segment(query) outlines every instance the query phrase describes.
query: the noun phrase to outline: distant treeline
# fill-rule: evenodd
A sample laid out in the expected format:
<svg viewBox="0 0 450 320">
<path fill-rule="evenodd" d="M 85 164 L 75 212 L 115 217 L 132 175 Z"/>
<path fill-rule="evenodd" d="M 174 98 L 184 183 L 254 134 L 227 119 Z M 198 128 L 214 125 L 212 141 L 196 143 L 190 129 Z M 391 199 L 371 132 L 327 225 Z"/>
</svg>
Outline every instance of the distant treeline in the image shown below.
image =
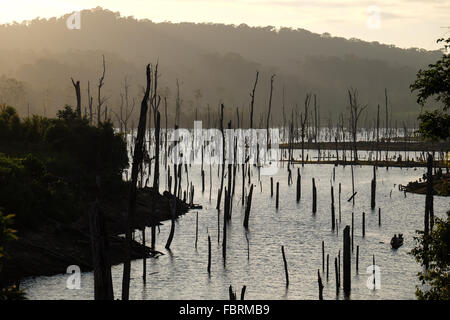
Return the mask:
<svg viewBox="0 0 450 320">
<path fill-rule="evenodd" d="M 358 89 L 361 101 L 368 104 L 367 119 L 376 118 L 376 105 L 384 103 L 384 88 L 389 89 L 390 118 L 413 122 L 420 111 L 408 86 L 414 80 L 417 70 L 436 60 L 441 53 L 416 49 L 402 49 L 373 42 L 333 37 L 329 34 L 315 34 L 306 30 L 285 28 L 277 30 L 270 26 L 255 28 L 244 25 L 235 26 L 218 24 L 170 23 L 154 23 L 148 20 L 138 20 L 98 8 L 81 12 L 81 30 L 69 30 L 66 26 L 67 15 L 61 18 L 37 19 L 27 23 L 0 26 L 0 102 L 16 106 L 21 117 L 30 114 L 54 116 L 60 105 L 75 105 L 75 94 L 70 78 L 80 80 L 82 107 L 88 107 L 88 83 L 94 106 L 97 102 L 98 81 L 102 70 L 102 54 L 106 56 L 106 73 L 102 90 L 112 121 L 116 122 L 120 107 L 124 104 L 126 86 L 130 105 L 133 99 L 140 101 L 144 79 L 140 70 L 150 61 L 158 60 L 162 71 L 159 81 L 160 95 L 168 100 L 169 125 L 173 126 L 176 101 L 179 95 L 181 124 L 192 124 L 195 116 L 206 121 L 208 107 L 216 113 L 222 101 L 226 106 L 225 118 L 235 117 L 236 107 L 244 114 L 243 125 L 248 121 L 249 97 L 256 71 L 261 73 L 255 97 L 255 122 L 259 122 L 260 114 L 267 112 L 271 74 L 275 74 L 272 123 L 280 123 L 283 104 L 287 112 L 301 104 L 307 91 L 317 95 L 321 116 L 324 122 L 343 113 L 348 106 L 347 89 L 352 86 Z M 131 117 L 136 121 L 137 115 L 136 109 Z"/>
</svg>

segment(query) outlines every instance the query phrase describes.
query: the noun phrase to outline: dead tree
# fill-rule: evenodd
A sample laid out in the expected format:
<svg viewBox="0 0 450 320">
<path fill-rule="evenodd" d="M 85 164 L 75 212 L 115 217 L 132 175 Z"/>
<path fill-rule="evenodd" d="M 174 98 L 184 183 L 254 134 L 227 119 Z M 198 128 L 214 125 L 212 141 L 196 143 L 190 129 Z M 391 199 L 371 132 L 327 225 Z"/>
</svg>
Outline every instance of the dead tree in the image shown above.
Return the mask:
<svg viewBox="0 0 450 320">
<path fill-rule="evenodd" d="M 89 124 L 91 124 L 92 126 L 93 120 L 93 97 L 91 96 L 90 89 L 90 83 L 88 80 L 88 98 L 89 116 Z"/>
<path fill-rule="evenodd" d="M 371 181 L 371 209 L 374 210 L 375 208 L 376 202 L 375 204 L 376 194 L 376 166 L 374 166 L 373 169 L 373 178 Z"/>
<path fill-rule="evenodd" d="M 320 133 L 319 129 L 320 125 L 320 112 L 319 110 L 318 112 L 316 95 L 314 93 L 314 140 L 317 146 L 318 155 L 317 158 L 319 163 L 320 161 L 320 145 L 318 142 L 318 137 Z M 318 113 L 319 111 L 319 115 Z"/>
<path fill-rule="evenodd" d="M 324 286 L 322 282 L 321 275 L 320 277 L 320 272 L 318 269 L 317 274 L 318 274 L 318 278 L 319 294 L 319 300 L 323 300 L 323 290 Z"/>
<path fill-rule="evenodd" d="M 168 126 L 167 108 L 167 97 L 164 97 L 164 103 L 165 121 L 165 138 L 164 142 L 165 154 L 164 158 L 165 164 L 166 170 L 167 168 L 167 164 L 168 152 L 167 148 L 168 132 L 167 130 Z M 170 187 L 169 190 L 170 192 Z"/>
<path fill-rule="evenodd" d="M 283 124 L 282 122 L 283 132 L 283 142 L 285 142 L 286 126 L 285 128 L 286 124 L 285 107 L 285 87 L 283 84 L 282 99 L 282 118 Z"/>
<path fill-rule="evenodd" d="M 353 161 L 358 161 L 357 148 L 357 127 L 358 121 L 362 112 L 367 108 L 367 105 L 363 106 L 358 103 L 358 94 L 356 89 L 350 89 L 348 90 L 350 106 L 351 120 L 351 130 L 353 141 Z"/>
<path fill-rule="evenodd" d="M 253 120 L 254 106 L 255 92 L 258 80 L 259 75 L 259 71 L 257 71 L 256 74 L 256 76 L 252 92 L 250 95 L 251 96 L 250 113 L 250 129 L 253 129 Z"/>
<path fill-rule="evenodd" d="M 301 133 L 302 153 L 302 167 L 304 167 L 304 149 L 305 131 L 307 123 L 308 115 L 308 110 L 310 103 L 311 95 L 309 94 L 307 94 L 305 99 L 304 108 L 305 106 L 304 112 L 304 116 L 300 115 L 301 123 Z"/>
<path fill-rule="evenodd" d="M 137 181 L 140 167 L 142 164 L 144 156 L 143 151 L 146 126 L 146 117 L 148 109 L 148 102 L 150 93 L 151 81 L 151 70 L 150 65 L 147 65 L 146 70 L 146 78 L 147 84 L 145 93 L 141 103 L 141 108 L 138 129 L 134 150 L 131 177 L 129 201 L 128 211 L 126 217 L 126 255 L 124 263 L 122 289 L 122 300 L 129 300 L 130 273 L 131 269 L 131 244 L 132 238 L 134 217 L 136 209 L 137 191 Z"/>
<path fill-rule="evenodd" d="M 267 135 L 266 146 L 268 149 L 269 143 L 269 132 L 270 118 L 272 106 L 273 87 L 273 83 L 275 75 L 274 73 L 271 77 L 270 82 L 270 88 L 269 103 L 267 116 L 266 125 L 266 133 Z"/>
<path fill-rule="evenodd" d="M 224 106 L 225 105 L 221 104 L 220 121 L 220 129 L 222 137 L 222 167 L 221 184 L 218 196 L 216 209 L 220 209 L 221 197 L 222 197 L 223 189 L 224 178 L 225 164 L 225 138 L 223 124 L 223 118 Z"/>
<path fill-rule="evenodd" d="M 102 56 L 103 62 L 103 71 L 102 75 L 99 80 L 98 91 L 98 96 L 97 115 L 97 124 L 100 125 L 101 121 L 101 108 L 104 103 L 106 100 L 106 99 L 101 97 L 101 90 L 104 84 L 105 73 L 106 71 L 105 59 L 104 55 Z"/>
<path fill-rule="evenodd" d="M 379 134 L 380 116 L 380 106 L 378 103 L 377 112 L 377 121 L 376 123 L 377 127 L 376 132 L 376 166 L 378 163 L 380 151 L 379 148 Z"/>
<path fill-rule="evenodd" d="M 343 264 L 344 268 L 343 273 L 344 287 L 344 291 L 347 296 L 350 295 L 351 287 L 351 263 L 350 242 L 350 228 L 348 225 L 344 228 L 343 237 Z"/>
<path fill-rule="evenodd" d="M 250 214 L 252 198 L 253 190 L 253 183 L 250 188 L 250 191 L 248 196 L 247 199 L 245 211 L 245 215 L 244 222 L 243 224 L 244 228 L 248 229 L 248 223 Z"/>
<path fill-rule="evenodd" d="M 339 117 L 340 127 L 340 128 L 342 135 L 342 159 L 344 162 L 345 165 L 346 157 L 346 143 L 345 139 L 344 122 L 344 118 L 342 112 Z"/>
<path fill-rule="evenodd" d="M 94 205 L 90 208 L 89 215 L 93 263 L 94 271 L 94 292 L 95 300 L 114 300 L 111 269 L 111 265 L 109 259 L 109 248 L 108 237 L 105 226 L 104 215 L 103 213 L 99 208 L 97 200 Z"/>
<path fill-rule="evenodd" d="M 285 253 L 284 246 L 281 246 L 282 255 L 284 266 L 286 282 L 286 287 L 290 286 L 289 285 L 289 280 L 288 267 L 286 258 Z"/>
<path fill-rule="evenodd" d="M 153 80 L 153 92 L 152 96 L 150 100 L 150 104 L 153 111 L 155 128 L 155 160 L 154 175 L 153 188 L 159 193 L 159 172 L 160 138 L 160 115 L 159 108 L 161 99 L 158 93 L 158 86 L 157 88 L 158 80 L 158 62 L 155 67 L 154 75 Z"/>
<path fill-rule="evenodd" d="M 388 99 L 387 90 L 385 87 L 385 139 L 386 141 L 390 140 L 390 135 L 388 119 Z M 388 144 L 386 144 L 386 161 L 388 161 Z"/>
<path fill-rule="evenodd" d="M 76 81 L 76 83 L 72 77 L 71 79 L 72 83 L 75 89 L 76 97 L 77 101 L 77 105 L 76 112 L 78 117 L 81 118 L 81 98 L 80 85 L 80 81 Z"/>
<path fill-rule="evenodd" d="M 121 102 L 119 120 L 121 127 L 126 134 L 128 131 L 128 123 L 133 113 L 135 106 L 135 99 L 133 98 L 130 104 L 129 91 L 129 89 L 130 85 L 129 85 L 127 77 L 125 77 L 123 85 L 124 89 L 124 92 L 120 94 L 121 96 Z"/>
<path fill-rule="evenodd" d="M 172 197 L 169 201 L 169 205 L 171 216 L 171 227 L 169 236 L 165 246 L 166 249 L 170 250 L 170 246 L 173 239 L 174 234 L 175 230 L 176 209 L 177 202 L 175 197 Z"/>
<path fill-rule="evenodd" d="M 426 189 L 425 208 L 424 223 L 424 251 L 428 253 L 429 244 L 428 246 L 429 238 L 429 234 L 432 229 L 434 220 L 433 199 L 433 157 L 431 153 L 429 153 L 427 159 L 427 171 L 426 178 L 427 182 Z M 424 263 L 426 269 L 428 269 L 429 265 L 428 259 L 426 254 L 425 256 Z"/>
</svg>

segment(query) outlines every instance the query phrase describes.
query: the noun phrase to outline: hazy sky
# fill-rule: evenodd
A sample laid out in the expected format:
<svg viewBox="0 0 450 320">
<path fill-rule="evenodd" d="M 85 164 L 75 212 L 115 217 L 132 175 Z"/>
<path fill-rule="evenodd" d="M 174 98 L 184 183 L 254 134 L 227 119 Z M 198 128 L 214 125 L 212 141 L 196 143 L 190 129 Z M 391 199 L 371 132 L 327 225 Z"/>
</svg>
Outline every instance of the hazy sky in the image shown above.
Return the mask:
<svg viewBox="0 0 450 320">
<path fill-rule="evenodd" d="M 428 49 L 438 48 L 434 40 L 445 35 L 450 36 L 450 28 L 450 0 L 379 0 L 375 1 L 357 0 L 99 0 L 95 1 L 87 0 L 0 0 L 0 23 L 28 20 L 38 17 L 44 18 L 61 15 L 76 10 L 93 8 L 99 6 L 114 11 L 120 11 L 122 15 L 150 19 L 156 22 L 165 21 L 212 22 L 232 24 L 246 23 L 251 26 L 282 26 L 305 29 L 319 33 L 328 32 L 333 35 L 349 38 L 354 37 L 369 41 L 377 41 L 402 47 L 418 47 Z"/>
</svg>

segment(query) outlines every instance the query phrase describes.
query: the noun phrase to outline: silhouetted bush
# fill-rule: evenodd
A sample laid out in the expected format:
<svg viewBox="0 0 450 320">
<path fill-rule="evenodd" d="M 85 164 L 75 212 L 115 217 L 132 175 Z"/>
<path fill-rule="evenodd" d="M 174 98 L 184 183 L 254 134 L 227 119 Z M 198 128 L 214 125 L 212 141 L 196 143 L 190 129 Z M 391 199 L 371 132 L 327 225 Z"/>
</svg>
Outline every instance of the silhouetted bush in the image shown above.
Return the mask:
<svg viewBox="0 0 450 320">
<path fill-rule="evenodd" d="M 58 113 L 58 119 L 49 119 L 36 116 L 21 122 L 13 108 L 4 106 L 0 110 L 0 144 L 15 145 L 9 155 L 0 153 L 0 205 L 10 212 L 14 213 L 18 224 L 31 226 L 40 222 L 47 217 L 61 221 L 72 221 L 83 209 L 84 203 L 96 197 L 111 196 L 123 190 L 122 171 L 128 164 L 126 144 L 122 137 L 114 132 L 112 124 L 108 122 L 102 123 L 97 127 L 91 126 L 86 119 L 78 118 L 72 108 L 67 106 Z"/>
</svg>

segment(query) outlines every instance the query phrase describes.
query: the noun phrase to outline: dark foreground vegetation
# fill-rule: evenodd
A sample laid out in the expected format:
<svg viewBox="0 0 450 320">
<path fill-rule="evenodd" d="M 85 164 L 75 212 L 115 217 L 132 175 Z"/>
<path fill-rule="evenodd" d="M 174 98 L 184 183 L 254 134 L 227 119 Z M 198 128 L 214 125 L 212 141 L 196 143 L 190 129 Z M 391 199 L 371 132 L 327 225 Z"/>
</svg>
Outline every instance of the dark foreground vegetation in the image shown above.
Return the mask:
<svg viewBox="0 0 450 320">
<path fill-rule="evenodd" d="M 433 201 L 434 178 L 430 165 L 427 172 L 427 186 L 424 221 L 424 230 L 417 231 L 418 235 L 415 239 L 416 247 L 410 252 L 422 266 L 424 270 L 417 275 L 423 286 L 417 287 L 416 296 L 423 300 L 450 300 L 450 253 L 449 249 L 450 239 L 450 211 L 447 212 L 447 219 L 441 219 L 434 216 Z M 419 70 L 416 81 L 411 86 L 411 90 L 418 92 L 417 102 L 423 106 L 427 100 L 433 99 L 437 107 L 434 111 L 424 113 L 419 117 L 420 123 L 419 131 L 428 139 L 433 141 L 450 139 L 450 118 L 448 112 L 450 108 L 450 55 L 444 53 L 436 63 L 430 64 L 426 70 Z M 437 41 L 442 43 L 447 51 L 450 47 L 450 38 L 442 39 Z M 448 193 L 448 179 L 441 184 Z"/>
<path fill-rule="evenodd" d="M 125 141 L 121 135 L 115 133 L 110 122 L 101 123 L 96 127 L 89 125 L 89 120 L 78 117 L 70 106 L 59 112 L 57 120 L 36 116 L 20 120 L 14 108 L 2 105 L 0 109 L 0 204 L 1 210 L 0 251 L 0 287 L 5 288 L 2 292 L 3 297 L 17 298 L 21 295 L 10 285 L 25 276 L 48 275 L 65 272 L 69 265 L 78 264 L 82 271 L 93 270 L 88 211 L 90 205 L 97 201 L 99 210 L 104 214 L 109 246 L 109 258 L 112 265 L 122 262 L 125 256 L 125 240 L 117 235 L 126 233 L 125 214 L 128 205 L 129 183 L 122 180 L 122 172 L 129 165 Z M 172 218 L 169 208 L 170 194 L 161 195 L 150 187 L 138 190 L 136 212 L 133 224 L 134 228 L 157 225 L 160 221 Z M 130 257 L 134 259 L 159 253 L 132 240 Z M 185 213 L 189 206 L 177 199 L 176 216 Z"/>
</svg>

